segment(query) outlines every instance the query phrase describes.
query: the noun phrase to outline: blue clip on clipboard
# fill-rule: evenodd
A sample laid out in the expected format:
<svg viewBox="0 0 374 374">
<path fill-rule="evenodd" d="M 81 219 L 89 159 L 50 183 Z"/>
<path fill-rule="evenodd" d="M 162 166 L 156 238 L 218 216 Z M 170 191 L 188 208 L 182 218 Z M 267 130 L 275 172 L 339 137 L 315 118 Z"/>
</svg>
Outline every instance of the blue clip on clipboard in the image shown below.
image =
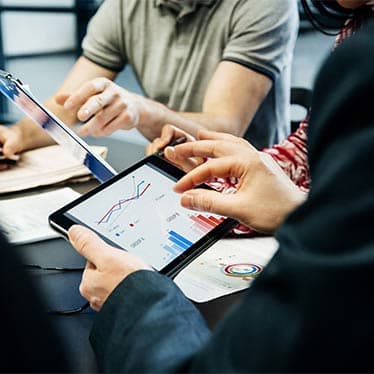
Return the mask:
<svg viewBox="0 0 374 374">
<path fill-rule="evenodd" d="M 95 154 L 90 150 L 88 145 L 79 137 L 66 125 L 53 114 L 49 111 L 33 96 L 28 88 L 19 80 L 13 77 L 10 73 L 0 70 L 0 91 L 26 114 L 44 129 L 56 142 L 62 146 L 91 171 L 94 176 L 102 183 L 110 179 L 118 173 L 103 159 L 99 156 Z"/>
</svg>

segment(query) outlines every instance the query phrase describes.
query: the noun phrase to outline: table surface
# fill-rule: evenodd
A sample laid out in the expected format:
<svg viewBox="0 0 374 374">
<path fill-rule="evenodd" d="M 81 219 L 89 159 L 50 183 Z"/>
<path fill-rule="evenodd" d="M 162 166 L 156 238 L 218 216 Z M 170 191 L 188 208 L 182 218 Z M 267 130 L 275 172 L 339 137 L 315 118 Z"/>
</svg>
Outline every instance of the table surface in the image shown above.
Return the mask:
<svg viewBox="0 0 374 374">
<path fill-rule="evenodd" d="M 52 320 L 63 340 L 72 361 L 74 372 L 96 372 L 97 368 L 93 352 L 88 340 L 89 333 L 96 313 L 89 308 L 83 312 L 68 316 L 51 316 Z M 68 309 L 83 305 L 85 301 L 80 295 L 78 289 L 81 277 L 81 272 L 66 272 L 31 270 L 37 285 L 40 289 L 48 308 L 61 310 Z M 61 238 L 46 241 L 17 246 L 16 249 L 25 264 L 36 264 L 46 267 L 84 267 L 86 261 L 73 250 L 70 244 Z M 103 139 L 90 138 L 86 141 L 90 144 L 104 145 L 108 146 L 108 152 L 107 161 L 119 172 L 144 157 L 144 146 L 109 138 Z M 209 326 L 213 327 L 223 316 L 228 308 L 239 300 L 240 293 L 213 300 L 209 302 L 196 305 L 206 319 Z M 81 193 L 86 192 L 98 185 L 97 181 L 93 180 L 82 184 L 70 184 L 69 186 Z M 36 191 L 32 191 L 7 195 L 3 198 L 25 196 Z M 51 187 L 38 189 L 39 192 L 50 190 Z"/>
</svg>

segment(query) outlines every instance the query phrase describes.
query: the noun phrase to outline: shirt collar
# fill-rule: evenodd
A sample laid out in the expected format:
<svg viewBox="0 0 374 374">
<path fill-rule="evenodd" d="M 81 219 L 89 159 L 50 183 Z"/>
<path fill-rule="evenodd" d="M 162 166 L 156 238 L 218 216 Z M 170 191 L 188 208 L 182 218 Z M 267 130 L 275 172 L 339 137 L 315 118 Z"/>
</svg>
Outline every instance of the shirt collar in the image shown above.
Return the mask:
<svg viewBox="0 0 374 374">
<path fill-rule="evenodd" d="M 154 0 L 154 6 L 167 8 L 175 12 L 179 18 L 183 17 L 188 14 L 196 11 L 197 7 L 202 6 L 210 6 L 218 0 Z"/>
</svg>

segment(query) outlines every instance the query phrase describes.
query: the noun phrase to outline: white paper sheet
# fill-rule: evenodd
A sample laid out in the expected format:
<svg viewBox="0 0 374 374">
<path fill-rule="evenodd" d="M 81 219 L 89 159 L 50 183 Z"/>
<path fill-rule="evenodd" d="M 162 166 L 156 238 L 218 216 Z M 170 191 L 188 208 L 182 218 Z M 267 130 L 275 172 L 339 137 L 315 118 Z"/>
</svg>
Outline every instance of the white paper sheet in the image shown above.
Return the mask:
<svg viewBox="0 0 374 374">
<path fill-rule="evenodd" d="M 188 298 L 196 302 L 204 302 L 248 288 L 255 277 L 260 274 L 263 268 L 273 256 L 278 247 L 277 241 L 272 237 L 261 237 L 259 238 L 245 238 L 223 239 L 217 242 L 210 248 L 179 273 L 175 279 L 176 283 Z"/>
<path fill-rule="evenodd" d="M 40 241 L 58 237 L 60 236 L 49 226 L 48 219 L 49 214 L 65 205 L 81 195 L 70 188 L 63 188 L 53 191 L 24 197 L 5 200 L 0 201 L 0 227 L 8 238 L 11 243 L 18 244 L 22 244 Z"/>
</svg>

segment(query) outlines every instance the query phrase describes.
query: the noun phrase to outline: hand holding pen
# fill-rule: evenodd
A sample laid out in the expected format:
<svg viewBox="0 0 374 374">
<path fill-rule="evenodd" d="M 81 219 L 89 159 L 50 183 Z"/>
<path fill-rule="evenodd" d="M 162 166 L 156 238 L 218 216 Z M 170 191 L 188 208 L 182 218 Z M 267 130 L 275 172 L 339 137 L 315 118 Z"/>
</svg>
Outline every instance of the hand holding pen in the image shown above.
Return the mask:
<svg viewBox="0 0 374 374">
<path fill-rule="evenodd" d="M 147 145 L 146 151 L 146 155 L 154 154 L 161 151 L 171 144 L 174 140 L 181 138 L 185 138 L 185 142 L 195 141 L 195 138 L 186 132 L 173 125 L 165 125 L 162 129 L 161 133 L 158 138 L 154 139 L 152 142 Z"/>
<path fill-rule="evenodd" d="M 158 156 L 163 157 L 164 157 L 164 152 L 167 147 L 173 147 L 177 145 L 185 143 L 187 141 L 187 137 L 185 136 L 181 136 L 167 144 L 166 146 L 157 152 L 156 153 Z"/>
<path fill-rule="evenodd" d="M 198 157 L 180 158 L 176 159 L 174 156 L 173 147 L 188 142 L 194 142 L 196 141 L 194 137 L 182 130 L 174 126 L 170 125 L 165 125 L 162 130 L 161 136 L 155 140 L 147 146 L 147 155 L 156 153 L 159 156 L 164 157 L 168 161 L 181 169 L 186 172 L 187 172 L 204 162 L 202 158 Z"/>
</svg>

